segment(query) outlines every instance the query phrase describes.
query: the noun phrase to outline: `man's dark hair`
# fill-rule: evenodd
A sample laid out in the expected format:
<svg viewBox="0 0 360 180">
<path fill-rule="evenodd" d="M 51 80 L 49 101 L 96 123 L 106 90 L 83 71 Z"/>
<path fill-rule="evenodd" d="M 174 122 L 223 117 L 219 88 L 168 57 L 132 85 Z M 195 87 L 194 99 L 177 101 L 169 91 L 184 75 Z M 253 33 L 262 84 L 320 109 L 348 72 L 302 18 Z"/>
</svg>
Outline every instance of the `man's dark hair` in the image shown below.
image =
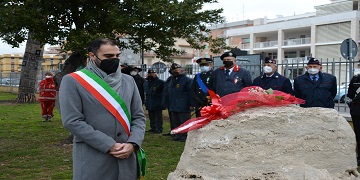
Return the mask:
<svg viewBox="0 0 360 180">
<path fill-rule="evenodd" d="M 94 52 L 92 53 L 97 54 L 97 52 L 101 45 L 107 45 L 118 46 L 117 42 L 114 40 L 106 38 L 99 38 L 95 40 L 91 43 L 90 44 L 88 48 L 88 52 Z"/>
</svg>

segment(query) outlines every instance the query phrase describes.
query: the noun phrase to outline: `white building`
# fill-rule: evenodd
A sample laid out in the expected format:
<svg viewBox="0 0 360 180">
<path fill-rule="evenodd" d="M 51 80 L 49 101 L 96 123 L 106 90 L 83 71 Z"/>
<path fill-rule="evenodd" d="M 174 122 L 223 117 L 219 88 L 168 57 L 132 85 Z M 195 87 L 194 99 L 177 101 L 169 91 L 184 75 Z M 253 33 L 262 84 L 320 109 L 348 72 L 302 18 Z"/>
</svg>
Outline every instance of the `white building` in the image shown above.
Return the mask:
<svg viewBox="0 0 360 180">
<path fill-rule="evenodd" d="M 333 0 L 330 4 L 315 6 L 316 12 L 274 19 L 255 19 L 252 26 L 229 29 L 224 32 L 228 38 L 228 45 L 236 46 L 243 50 L 247 51 L 251 54 L 257 54 L 264 53 L 264 55 L 272 57 L 280 61 L 289 58 L 301 58 L 307 56 L 311 56 L 319 58 L 341 58 L 340 50 L 340 46 L 343 40 L 351 37 L 355 42 L 359 42 L 359 23 L 360 19 L 359 0 Z M 232 40 L 242 38 L 238 44 L 234 44 Z"/>
<path fill-rule="evenodd" d="M 331 0 L 330 4 L 315 6 L 316 12 L 272 19 L 262 18 L 246 22 L 241 26 L 235 25 L 231 27 L 231 23 L 225 24 L 222 30 L 222 36 L 228 37 L 227 44 L 233 47 L 237 47 L 248 52 L 248 54 L 260 54 L 271 57 L 278 60 L 278 63 L 295 63 L 304 62 L 306 56 L 311 56 L 320 59 L 324 62 L 329 60 L 348 61 L 341 56 L 340 49 L 341 43 L 346 39 L 351 38 L 359 45 L 360 36 L 359 38 L 360 31 L 359 25 L 360 19 L 359 0 Z M 346 74 L 347 69 L 343 67 L 327 67 L 334 74 L 339 74 L 340 83 L 346 81 L 350 78 Z M 211 27 L 213 31 L 219 30 L 221 28 Z M 359 59 L 357 55 L 353 61 L 358 62 Z M 359 64 L 355 63 L 355 69 Z"/>
</svg>

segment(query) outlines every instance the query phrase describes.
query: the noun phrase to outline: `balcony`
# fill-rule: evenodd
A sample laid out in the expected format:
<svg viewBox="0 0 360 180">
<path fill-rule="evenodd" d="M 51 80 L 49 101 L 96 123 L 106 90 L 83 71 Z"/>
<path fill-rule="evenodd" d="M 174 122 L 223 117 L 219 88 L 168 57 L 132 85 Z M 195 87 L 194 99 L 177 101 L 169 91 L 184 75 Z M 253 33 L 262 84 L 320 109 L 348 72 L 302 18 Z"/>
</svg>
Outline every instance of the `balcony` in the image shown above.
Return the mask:
<svg viewBox="0 0 360 180">
<path fill-rule="evenodd" d="M 254 48 L 262 48 L 277 47 L 278 45 L 278 41 L 270 41 L 266 42 L 257 42 L 254 44 Z"/>
<path fill-rule="evenodd" d="M 250 43 L 245 43 L 247 44 L 241 44 L 241 49 L 250 49 Z"/>
<path fill-rule="evenodd" d="M 283 46 L 288 46 L 301 45 L 310 44 L 311 42 L 310 36 L 309 38 L 304 38 L 294 39 L 284 40 L 283 42 Z"/>
<path fill-rule="evenodd" d="M 299 64 L 307 62 L 307 58 L 305 57 L 298 57 L 294 58 L 284 58 L 282 63 L 285 64 Z"/>
</svg>

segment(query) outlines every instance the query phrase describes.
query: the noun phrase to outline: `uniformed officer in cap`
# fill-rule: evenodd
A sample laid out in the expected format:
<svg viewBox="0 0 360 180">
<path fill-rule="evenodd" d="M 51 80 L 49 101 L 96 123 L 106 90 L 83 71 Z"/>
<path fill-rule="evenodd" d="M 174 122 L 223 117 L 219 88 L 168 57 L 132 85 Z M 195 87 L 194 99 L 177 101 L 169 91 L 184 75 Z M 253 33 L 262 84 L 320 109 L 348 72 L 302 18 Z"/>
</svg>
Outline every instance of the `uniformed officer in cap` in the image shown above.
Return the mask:
<svg viewBox="0 0 360 180">
<path fill-rule="evenodd" d="M 145 79 L 139 75 L 139 72 L 143 71 L 142 70 L 141 68 L 134 66 L 130 66 L 129 71 L 130 69 L 130 74 L 134 79 L 138 88 L 141 98 L 142 102 L 143 105 L 145 101 L 145 95 L 144 91 Z"/>
<path fill-rule="evenodd" d="M 226 52 L 220 57 L 223 62 L 224 66 L 222 66 L 214 71 L 213 76 L 213 81 L 212 88 L 215 92 L 217 94 L 221 97 L 226 96 L 224 95 L 231 94 L 237 92 L 238 92 L 245 87 L 249 86 L 253 83 L 252 82 L 251 76 L 249 71 L 243 68 L 236 64 L 236 55 L 230 51 L 231 52 Z"/>
<path fill-rule="evenodd" d="M 284 76 L 280 75 L 277 71 L 277 67 L 276 60 L 266 57 L 264 61 L 263 71 L 263 75 L 259 76 L 260 77 L 255 78 L 252 85 L 255 86 L 259 86 L 264 89 L 266 90 L 272 88 L 270 89 L 281 91 L 290 94 L 294 94 L 290 80 Z"/>
<path fill-rule="evenodd" d="M 349 105 L 351 118 L 353 125 L 354 130 L 357 144 L 358 147 L 356 151 L 357 151 L 357 166 L 360 166 L 360 74 L 356 74 L 358 75 L 353 76 L 350 82 L 347 95 L 348 98 L 347 103 Z"/>
<path fill-rule="evenodd" d="M 330 74 L 325 73 L 321 72 L 322 67 L 320 61 L 312 57 L 308 62 L 306 67 L 307 71 L 304 75 L 299 76 L 294 79 L 294 92 L 296 97 L 306 100 L 305 104 L 299 105 L 302 107 L 317 107 L 334 108 L 335 102 L 334 104 L 334 99 L 336 95 L 337 91 L 336 82 L 336 77 Z"/>
<path fill-rule="evenodd" d="M 168 106 L 170 117 L 171 129 L 176 128 L 191 118 L 191 108 L 192 100 L 191 96 L 192 79 L 186 76 L 183 69 L 179 64 L 173 63 L 171 66 L 172 77 L 169 83 L 168 92 L 167 96 L 169 105 Z M 182 134 L 176 134 L 173 140 L 178 141 L 185 142 L 187 137 L 186 133 Z"/>
<path fill-rule="evenodd" d="M 195 75 L 192 86 L 193 100 L 194 101 L 196 117 L 200 117 L 200 111 L 202 107 L 209 105 L 209 95 L 208 91 L 211 87 L 213 70 L 212 69 L 212 64 L 213 60 L 209 58 L 199 58 L 196 62 L 199 64 L 201 72 Z"/>
<path fill-rule="evenodd" d="M 165 82 L 157 77 L 157 73 L 152 69 L 148 69 L 148 75 L 146 79 L 147 80 L 145 105 L 148 112 L 150 123 L 150 127 L 151 129 L 147 132 L 152 132 L 156 134 L 161 133 L 162 133 L 163 129 L 163 118 L 162 109 L 163 111 L 162 103 L 164 84 Z"/>
</svg>

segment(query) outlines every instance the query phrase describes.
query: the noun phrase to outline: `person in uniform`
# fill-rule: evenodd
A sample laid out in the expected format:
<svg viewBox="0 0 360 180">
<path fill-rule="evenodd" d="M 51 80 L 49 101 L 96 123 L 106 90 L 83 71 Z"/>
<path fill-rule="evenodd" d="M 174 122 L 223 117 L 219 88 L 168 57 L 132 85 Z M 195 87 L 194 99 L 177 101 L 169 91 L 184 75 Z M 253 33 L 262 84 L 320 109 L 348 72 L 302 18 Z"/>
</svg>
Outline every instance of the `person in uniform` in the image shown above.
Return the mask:
<svg viewBox="0 0 360 180">
<path fill-rule="evenodd" d="M 213 79 L 212 88 L 215 92 L 217 94 L 221 97 L 230 94 L 241 91 L 244 87 L 251 86 L 252 82 L 251 76 L 249 71 L 243 68 L 236 64 L 236 55 L 230 51 L 231 52 L 226 52 L 222 54 L 220 58 L 223 62 L 224 66 L 222 66 L 214 71 L 213 75 Z"/>
<path fill-rule="evenodd" d="M 168 71 L 170 75 L 165 81 L 164 86 L 163 93 L 162 104 L 161 102 L 162 108 L 167 109 L 169 118 L 170 126 L 171 131 L 173 128 L 174 130 L 174 125 L 173 121 L 171 117 L 171 114 L 169 110 L 170 103 L 169 90 L 170 84 L 172 80 L 173 77 L 171 67 L 170 68 Z M 172 136 L 171 132 L 167 132 L 169 133 L 164 133 L 163 136 Z"/>
<path fill-rule="evenodd" d="M 322 67 L 320 61 L 312 57 L 308 62 L 306 67 L 307 71 L 304 75 L 299 76 L 294 79 L 294 95 L 298 98 L 300 98 L 306 101 L 305 104 L 299 105 L 302 107 L 315 107 L 334 108 L 335 104 L 334 101 L 337 91 L 337 84 L 336 77 L 330 74 L 325 73 L 321 72 Z"/>
<path fill-rule="evenodd" d="M 195 75 L 192 86 L 193 100 L 195 108 L 195 111 L 196 117 L 200 117 L 200 111 L 202 107 L 210 105 L 209 95 L 208 91 L 211 87 L 212 80 L 212 76 L 211 78 L 213 72 L 212 68 L 212 64 L 213 60 L 209 58 L 201 58 L 196 61 L 199 64 L 201 72 Z"/>
<path fill-rule="evenodd" d="M 135 66 L 130 66 L 130 74 L 134 79 L 138 88 L 142 102 L 143 105 L 145 101 L 145 92 L 144 87 L 145 83 L 145 79 L 139 75 L 139 72 L 143 71 L 142 70 L 142 69 Z"/>
<path fill-rule="evenodd" d="M 151 129 L 147 132 L 152 132 L 156 134 L 162 133 L 163 129 L 163 116 L 162 111 L 163 109 L 161 103 L 162 103 L 164 84 L 165 82 L 157 77 L 157 73 L 152 69 L 148 69 L 148 75 L 146 79 L 148 83 L 147 87 L 146 88 L 146 96 L 145 105 L 148 111 L 150 123 L 150 127 Z"/>
<path fill-rule="evenodd" d="M 284 76 L 280 75 L 277 71 L 277 67 L 276 60 L 266 57 L 264 61 L 264 63 L 263 70 L 264 74 L 254 79 L 252 86 L 259 86 L 265 90 L 269 89 L 281 91 L 290 94 L 294 94 L 290 80 Z"/>
<path fill-rule="evenodd" d="M 350 113 L 354 129 L 356 140 L 358 146 L 357 151 L 357 166 L 360 166 L 360 156 L 359 152 L 360 138 L 360 75 L 358 74 L 353 77 L 350 82 L 347 95 L 348 99 L 348 101 L 347 102 L 350 108 Z"/>
<path fill-rule="evenodd" d="M 42 116 L 43 120 L 41 121 L 45 122 L 47 121 L 51 122 L 54 115 L 53 110 L 55 106 L 55 102 L 57 94 L 56 91 L 56 87 L 54 82 L 53 75 L 51 72 L 46 72 L 45 75 L 45 79 L 40 82 L 39 87 L 39 92 L 40 90 L 38 101 L 39 99 L 42 110 Z"/>
<path fill-rule="evenodd" d="M 171 119 L 173 122 L 173 127 L 176 128 L 191 118 L 191 95 L 192 79 L 186 76 L 183 69 L 179 64 L 174 63 L 171 65 L 172 77 L 169 83 L 168 92 L 169 103 L 169 107 L 168 107 Z M 185 142 L 187 137 L 186 133 L 182 134 L 176 134 L 173 138 L 174 142 L 175 141 Z"/>
</svg>

